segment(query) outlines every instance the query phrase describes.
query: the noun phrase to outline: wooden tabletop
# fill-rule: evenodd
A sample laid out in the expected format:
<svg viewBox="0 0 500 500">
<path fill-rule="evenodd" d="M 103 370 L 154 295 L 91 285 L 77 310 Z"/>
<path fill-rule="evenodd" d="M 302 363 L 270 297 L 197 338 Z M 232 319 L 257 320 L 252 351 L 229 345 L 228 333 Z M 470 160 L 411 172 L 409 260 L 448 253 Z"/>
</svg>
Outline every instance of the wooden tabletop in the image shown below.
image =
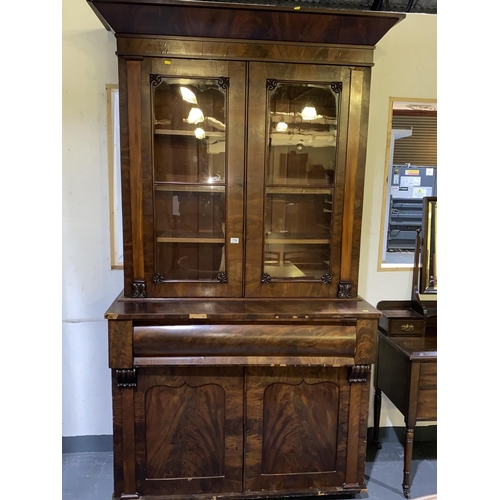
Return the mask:
<svg viewBox="0 0 500 500">
<path fill-rule="evenodd" d="M 411 337 L 403 336 L 399 337 L 393 336 L 389 336 L 379 330 L 379 335 L 402 352 L 411 360 L 419 359 L 432 361 L 433 360 L 437 360 L 437 335 L 427 335 L 419 337 Z"/>
<path fill-rule="evenodd" d="M 284 299 L 280 298 L 272 299 L 203 299 L 187 298 L 171 299 L 134 299 L 124 298 L 122 293 L 109 308 L 105 315 L 106 319 L 166 320 L 192 320 L 249 321 L 286 320 L 320 320 L 339 319 L 354 320 L 361 317 L 365 319 L 378 319 L 382 314 L 362 298 L 354 299 Z"/>
</svg>

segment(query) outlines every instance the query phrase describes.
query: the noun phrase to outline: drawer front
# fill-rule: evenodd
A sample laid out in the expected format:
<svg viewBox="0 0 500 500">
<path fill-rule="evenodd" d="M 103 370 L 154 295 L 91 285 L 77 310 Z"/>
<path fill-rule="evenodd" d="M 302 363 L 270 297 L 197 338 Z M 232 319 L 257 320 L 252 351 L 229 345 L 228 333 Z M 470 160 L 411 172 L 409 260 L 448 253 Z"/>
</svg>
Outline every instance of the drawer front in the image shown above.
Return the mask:
<svg viewBox="0 0 500 500">
<path fill-rule="evenodd" d="M 421 363 L 420 369 L 419 384 L 419 390 L 425 390 L 430 389 L 437 390 L 437 363 Z"/>
<path fill-rule="evenodd" d="M 428 389 L 424 390 L 420 390 L 418 393 L 417 402 L 417 420 L 437 420 L 437 390 L 433 389 Z"/>
<path fill-rule="evenodd" d="M 304 325 L 210 325 L 135 326 L 133 333 L 134 356 L 142 357 L 153 356 L 302 356 L 334 356 L 353 357 L 356 352 L 356 324 Z"/>
<path fill-rule="evenodd" d="M 425 331 L 424 321 L 417 319 L 388 319 L 388 333 L 394 335 L 401 335 L 416 336 L 423 335 Z"/>
<path fill-rule="evenodd" d="M 419 381 L 419 387 L 417 401 L 417 419 L 426 420 L 433 420 L 437 419 L 437 363 L 433 362 L 434 363 L 421 363 Z"/>
</svg>

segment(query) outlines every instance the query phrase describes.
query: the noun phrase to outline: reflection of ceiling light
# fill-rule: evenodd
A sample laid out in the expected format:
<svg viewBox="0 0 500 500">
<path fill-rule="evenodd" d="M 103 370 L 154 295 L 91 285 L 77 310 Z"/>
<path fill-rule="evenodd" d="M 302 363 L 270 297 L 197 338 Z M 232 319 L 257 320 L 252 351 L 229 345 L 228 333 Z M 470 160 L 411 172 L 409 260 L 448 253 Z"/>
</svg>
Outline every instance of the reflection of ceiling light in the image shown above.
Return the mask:
<svg viewBox="0 0 500 500">
<path fill-rule="evenodd" d="M 284 132 L 288 129 L 288 125 L 282 120 L 281 121 L 277 123 L 276 127 L 276 131 L 279 132 Z"/>
<path fill-rule="evenodd" d="M 189 113 L 187 120 L 188 124 L 196 124 L 201 122 L 204 121 L 204 117 L 203 113 L 200 108 L 192 108 Z"/>
<path fill-rule="evenodd" d="M 195 129 L 194 133 L 197 139 L 204 139 L 205 137 L 205 130 L 199 127 Z"/>
<path fill-rule="evenodd" d="M 221 181 L 221 178 L 219 174 L 215 174 L 217 175 L 211 176 L 208 178 L 208 182 L 210 183 L 219 182 Z"/>
<path fill-rule="evenodd" d="M 180 87 L 180 92 L 181 90 L 182 97 L 186 102 L 194 104 L 198 104 L 197 101 L 195 94 L 192 91 L 185 87 Z"/>
<path fill-rule="evenodd" d="M 312 120 L 318 117 L 315 107 L 305 106 L 300 114 L 303 120 Z"/>
</svg>

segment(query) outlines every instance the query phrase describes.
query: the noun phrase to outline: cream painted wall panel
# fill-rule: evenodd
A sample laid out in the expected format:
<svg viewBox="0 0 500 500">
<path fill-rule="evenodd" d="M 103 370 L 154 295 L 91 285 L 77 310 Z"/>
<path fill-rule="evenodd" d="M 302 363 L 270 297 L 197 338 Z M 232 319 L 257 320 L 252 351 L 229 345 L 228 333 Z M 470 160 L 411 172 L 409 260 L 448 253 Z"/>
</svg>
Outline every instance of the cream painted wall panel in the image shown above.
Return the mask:
<svg viewBox="0 0 500 500">
<path fill-rule="evenodd" d="M 62 436 L 112 434 L 110 373 L 107 358 L 107 327 L 104 316 L 106 309 L 123 288 L 123 272 L 110 269 L 109 203 L 106 116 L 107 118 L 106 83 L 117 83 L 117 62 L 114 36 L 107 32 L 84 0 L 63 0 L 62 103 L 62 210 L 62 267 L 63 361 L 62 365 L 63 393 Z"/>
<path fill-rule="evenodd" d="M 63 436 L 104 435 L 112 434 L 111 375 L 108 363 L 107 324 L 105 320 L 91 322 L 63 323 L 62 334 L 62 371 L 63 375 L 62 382 L 63 406 L 62 416 L 63 422 Z"/>
<path fill-rule="evenodd" d="M 406 18 L 385 35 L 376 48 L 374 55 L 374 65 L 372 77 L 367 153 L 365 189 L 361 243 L 359 294 L 374 306 L 381 300 L 407 300 L 411 298 L 412 271 L 378 271 L 378 254 L 385 178 L 386 144 L 388 125 L 390 97 L 437 99 L 437 16 L 418 14 L 407 14 Z M 404 426 L 404 420 L 398 410 L 384 397 L 382 403 L 381 426 Z M 371 404 L 369 426 L 373 424 L 373 406 Z"/>
</svg>

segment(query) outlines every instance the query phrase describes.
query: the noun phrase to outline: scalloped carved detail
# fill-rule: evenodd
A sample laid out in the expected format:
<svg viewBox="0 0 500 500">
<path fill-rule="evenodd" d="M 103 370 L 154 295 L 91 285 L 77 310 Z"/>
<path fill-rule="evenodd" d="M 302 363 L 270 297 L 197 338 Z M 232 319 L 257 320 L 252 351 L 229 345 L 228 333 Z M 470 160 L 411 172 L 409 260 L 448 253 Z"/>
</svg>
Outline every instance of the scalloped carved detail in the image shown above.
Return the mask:
<svg viewBox="0 0 500 500">
<path fill-rule="evenodd" d="M 159 44 L 161 54 L 166 54 L 168 53 L 168 49 L 167 42 L 163 41 L 160 41 Z"/>
<path fill-rule="evenodd" d="M 360 383 L 367 382 L 370 373 L 371 367 L 370 365 L 356 365 L 351 368 L 351 371 L 349 377 L 349 383 Z"/>
<path fill-rule="evenodd" d="M 144 281 L 134 281 L 132 285 L 132 295 L 131 293 L 132 298 L 147 298 L 146 285 Z"/>
<path fill-rule="evenodd" d="M 117 379 L 117 387 L 126 388 L 132 388 L 136 387 L 137 383 L 137 378 L 136 369 L 135 368 L 131 369 L 116 369 Z"/>
<path fill-rule="evenodd" d="M 220 77 L 217 81 L 218 85 L 223 89 L 226 90 L 230 87 L 229 86 L 230 81 L 228 77 Z"/>
<path fill-rule="evenodd" d="M 322 283 L 326 284 L 330 284 L 332 282 L 332 278 L 331 274 L 327 273 L 325 273 L 321 278 Z"/>
<path fill-rule="evenodd" d="M 272 79 L 266 79 L 266 88 L 271 91 L 277 88 L 278 83 L 276 80 Z"/>
<path fill-rule="evenodd" d="M 161 84 L 162 80 L 162 77 L 159 75 L 154 74 L 150 74 L 150 82 L 153 87 L 156 87 Z"/>
<path fill-rule="evenodd" d="M 163 275 L 160 273 L 155 273 L 153 276 L 153 281 L 156 285 L 157 284 L 161 283 L 166 280 L 165 279 Z"/>
<path fill-rule="evenodd" d="M 342 82 L 334 82 L 333 84 L 332 82 L 331 88 L 334 93 L 339 94 L 342 90 Z"/>
<path fill-rule="evenodd" d="M 339 281 L 338 288 L 338 295 L 337 293 L 338 298 L 352 298 L 352 287 L 351 282 L 345 281 Z"/>
<path fill-rule="evenodd" d="M 228 283 L 228 277 L 226 273 L 219 273 L 217 276 L 217 281 L 224 284 Z"/>
<path fill-rule="evenodd" d="M 261 276 L 260 280 L 262 284 L 267 284 L 271 283 L 272 279 L 270 275 L 267 273 L 263 273 Z"/>
</svg>

